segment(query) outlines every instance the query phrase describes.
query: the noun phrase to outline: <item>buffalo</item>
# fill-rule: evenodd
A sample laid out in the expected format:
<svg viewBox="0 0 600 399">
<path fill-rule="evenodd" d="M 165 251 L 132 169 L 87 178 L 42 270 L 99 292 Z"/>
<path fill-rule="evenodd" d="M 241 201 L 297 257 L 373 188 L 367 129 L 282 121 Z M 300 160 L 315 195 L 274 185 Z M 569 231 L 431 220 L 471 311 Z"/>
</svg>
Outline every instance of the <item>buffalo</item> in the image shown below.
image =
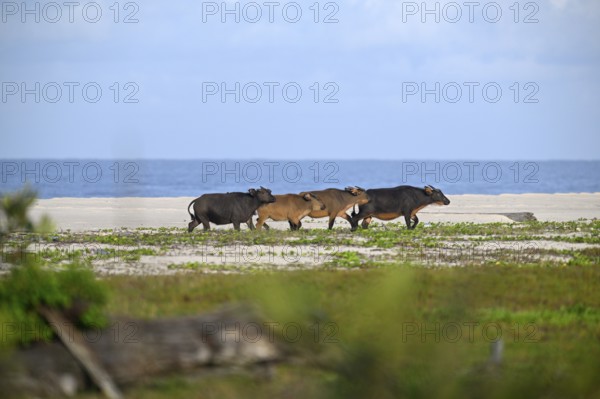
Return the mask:
<svg viewBox="0 0 600 399">
<path fill-rule="evenodd" d="M 366 204 L 369 199 L 364 189 L 357 187 L 346 187 L 345 190 L 333 189 L 334 188 L 317 191 L 311 191 L 310 193 L 318 197 L 325 205 L 325 210 L 314 210 L 309 213 L 309 216 L 315 218 L 329 217 L 329 224 L 328 228 L 332 230 L 336 217 L 341 217 L 351 223 L 351 218 L 346 213 L 347 210 L 356 205 Z"/>
<path fill-rule="evenodd" d="M 451 201 L 438 189 L 429 185 L 423 188 L 409 186 L 400 186 L 392 188 L 370 189 L 365 191 L 370 200 L 365 204 L 360 205 L 358 213 L 352 213 L 351 223 L 353 232 L 357 229 L 359 220 L 363 220 L 361 226 L 366 229 L 371 221 L 373 217 L 383 220 L 391 220 L 404 215 L 405 221 L 408 229 L 414 229 L 420 221 L 416 215 L 418 211 L 431 204 L 448 205 Z"/>
<path fill-rule="evenodd" d="M 255 229 L 252 220 L 252 216 L 261 205 L 275 202 L 275 197 L 271 194 L 271 190 L 262 187 L 259 189 L 250 189 L 248 193 L 238 192 L 205 194 L 192 201 L 188 206 L 188 211 L 192 220 L 188 226 L 188 231 L 192 232 L 197 225 L 202 224 L 205 231 L 210 229 L 210 222 L 218 225 L 222 225 L 232 223 L 235 230 L 240 230 L 240 223 L 246 223 L 250 229 Z M 190 212 L 190 208 L 193 204 L 194 213 Z"/>
<path fill-rule="evenodd" d="M 257 209 L 258 217 L 256 227 L 258 231 L 264 226 L 267 230 L 269 227 L 265 222 L 268 218 L 277 221 L 288 221 L 290 226 L 291 230 L 298 230 L 302 225 L 301 220 L 311 212 L 325 209 L 325 205 L 316 195 L 306 192 L 298 194 L 275 195 L 276 200 L 274 203 L 264 204 Z"/>
</svg>

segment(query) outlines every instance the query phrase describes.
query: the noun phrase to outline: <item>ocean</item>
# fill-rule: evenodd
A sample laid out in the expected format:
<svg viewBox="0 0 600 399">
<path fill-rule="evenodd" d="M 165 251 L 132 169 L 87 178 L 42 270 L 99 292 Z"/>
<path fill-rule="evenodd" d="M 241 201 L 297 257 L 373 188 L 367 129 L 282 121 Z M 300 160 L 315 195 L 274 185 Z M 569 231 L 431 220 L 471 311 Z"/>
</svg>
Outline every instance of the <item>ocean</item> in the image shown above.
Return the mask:
<svg viewBox="0 0 600 399">
<path fill-rule="evenodd" d="M 13 160 L 0 160 L 0 193 L 7 193 L 28 186 L 37 191 L 39 198 L 72 197 L 163 197 L 196 196 L 209 192 L 246 191 L 250 188 L 262 186 L 269 188 L 275 193 L 295 193 L 310 190 L 353 185 L 368 188 L 390 187 L 407 184 L 417 186 L 432 185 L 441 189 L 446 194 L 558 193 L 600 192 L 600 161 L 379 161 L 367 160 L 347 161 L 316 160 L 312 161 L 274 160 L 107 160 L 82 159 L 60 160 Z"/>
</svg>

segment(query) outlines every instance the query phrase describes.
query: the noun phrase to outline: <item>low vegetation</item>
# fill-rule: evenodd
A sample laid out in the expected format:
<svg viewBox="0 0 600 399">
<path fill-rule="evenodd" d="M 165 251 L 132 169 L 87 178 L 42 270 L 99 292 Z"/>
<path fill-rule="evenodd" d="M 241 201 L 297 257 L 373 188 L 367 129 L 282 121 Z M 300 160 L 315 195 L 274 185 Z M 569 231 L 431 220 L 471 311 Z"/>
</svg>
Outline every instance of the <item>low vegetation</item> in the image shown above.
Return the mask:
<svg viewBox="0 0 600 399">
<path fill-rule="evenodd" d="M 49 234 L 7 234 L 4 254 L 27 243 L 28 251 L 36 256 L 42 264 L 52 266 L 74 262 L 91 265 L 126 264 L 134 266 L 142 273 L 146 263 L 152 259 L 165 270 L 187 269 L 199 271 L 219 265 L 228 265 L 240 272 L 247 270 L 269 268 L 277 270 L 284 266 L 295 269 L 298 265 L 314 268 L 348 267 L 375 268 L 397 262 L 436 266 L 453 266 L 510 264 L 569 265 L 589 265 L 598 263 L 600 256 L 600 220 L 581 220 L 572 222 L 540 222 L 475 224 L 469 223 L 441 223 L 417 226 L 415 230 L 409 232 L 401 223 L 375 224 L 370 228 L 352 233 L 344 226 L 331 231 L 324 229 L 253 231 L 214 230 L 208 233 L 198 232 L 190 234 L 183 229 L 169 228 L 126 230 L 111 230 L 78 233 L 64 232 Z M 176 266 L 196 262 L 198 267 Z"/>
<path fill-rule="evenodd" d="M 282 327 L 293 322 L 301 326 L 303 338 L 317 346 L 307 350 L 307 342 L 290 342 L 291 347 L 301 347 L 303 355 L 299 364 L 278 366 L 274 377 L 266 380 L 253 374 L 218 377 L 210 374 L 196 379 L 167 378 L 149 386 L 133 388 L 131 397 L 307 397 L 461 397 L 593 397 L 600 389 L 596 376 L 600 373 L 600 349 L 596 343 L 600 334 L 600 269 L 596 266 L 578 266 L 546 267 L 538 265 L 510 265 L 435 269 L 409 265 L 393 264 L 373 270 L 328 270 L 224 275 L 203 273 L 153 277 L 111 277 L 106 280 L 115 294 L 107 306 L 112 313 L 147 318 L 195 314 L 211 310 L 225 303 L 238 302 L 258 304 L 268 317 Z M 490 361 L 490 346 L 500 338 L 503 346 L 501 362 Z"/>
</svg>

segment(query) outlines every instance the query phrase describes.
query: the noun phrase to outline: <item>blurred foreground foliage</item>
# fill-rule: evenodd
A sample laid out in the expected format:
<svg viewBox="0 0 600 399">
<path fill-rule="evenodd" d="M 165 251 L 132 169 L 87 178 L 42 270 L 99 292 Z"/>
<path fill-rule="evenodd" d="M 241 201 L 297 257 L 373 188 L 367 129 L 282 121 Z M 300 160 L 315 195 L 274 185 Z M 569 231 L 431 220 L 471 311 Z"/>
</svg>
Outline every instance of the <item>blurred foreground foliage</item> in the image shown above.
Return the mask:
<svg viewBox="0 0 600 399">
<path fill-rule="evenodd" d="M 22 190 L 11 194 L 2 195 L 0 192 L 0 245 L 3 245 L 8 236 L 12 233 L 40 233 L 42 234 L 51 232 L 54 228 L 50 220 L 47 216 L 43 216 L 38 224 L 32 222 L 28 215 L 28 211 L 37 198 L 35 192 L 27 188 Z"/>
<path fill-rule="evenodd" d="M 288 344 L 286 349 L 299 361 L 278 366 L 270 380 L 250 375 L 213 375 L 204 372 L 201 378 L 170 377 L 131 390 L 131 397 L 156 398 L 248 398 L 261 397 L 284 398 L 444 398 L 599 397 L 600 391 L 600 321 L 600 268 L 585 266 L 551 267 L 509 265 L 482 267 L 426 268 L 395 264 L 375 270 L 315 270 L 279 273 L 270 272 L 247 274 L 209 274 L 195 273 L 171 276 L 117 276 L 106 278 L 114 293 L 108 305 L 110 312 L 145 318 L 180 316 L 209 310 L 223 303 L 250 302 L 257 304 L 281 341 Z M 490 354 L 492 343 L 502 338 L 503 349 L 500 361 L 492 361 Z"/>
<path fill-rule="evenodd" d="M 37 311 L 41 305 L 61 310 L 69 316 L 69 320 L 78 328 L 100 328 L 106 325 L 107 319 L 103 312 L 103 308 L 107 301 L 107 289 L 104 285 L 97 281 L 92 271 L 76 264 L 70 265 L 65 269 L 60 271 L 55 271 L 43 269 L 34 263 L 26 263 L 12 269 L 9 276 L 0 282 L 0 318 L 4 326 L 0 339 L 5 344 L 27 344 L 34 341 L 48 341 L 54 336 L 50 327 Z"/>
<path fill-rule="evenodd" d="M 97 280 L 92 271 L 78 264 L 70 264 L 56 271 L 39 266 L 39 258 L 27 252 L 27 247 L 31 242 L 27 239 L 22 240 L 19 248 L 5 248 L 4 244 L 11 234 L 29 233 L 49 234 L 53 229 L 51 221 L 44 215 L 37 224 L 31 220 L 28 213 L 36 198 L 35 193 L 27 188 L 21 191 L 3 196 L 0 200 L 0 241 L 1 259 L 10 265 L 10 273 L 0 281 L 0 346 L 10 347 L 30 343 L 34 341 L 47 341 L 53 337 L 53 333 L 49 325 L 37 312 L 40 306 L 45 306 L 63 311 L 74 325 L 81 328 L 101 328 L 108 322 L 102 310 L 108 299 L 108 291 L 107 286 Z M 25 238 L 34 235 L 24 234 Z"/>
</svg>

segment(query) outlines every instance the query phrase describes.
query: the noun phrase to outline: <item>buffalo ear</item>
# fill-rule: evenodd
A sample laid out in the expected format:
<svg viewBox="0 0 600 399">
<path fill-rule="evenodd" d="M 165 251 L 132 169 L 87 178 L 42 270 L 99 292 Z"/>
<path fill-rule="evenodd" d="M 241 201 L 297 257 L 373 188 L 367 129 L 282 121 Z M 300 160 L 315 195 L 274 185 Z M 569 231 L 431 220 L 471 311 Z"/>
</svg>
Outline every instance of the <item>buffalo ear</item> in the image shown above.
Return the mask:
<svg viewBox="0 0 600 399">
<path fill-rule="evenodd" d="M 358 194 L 356 187 L 350 186 L 348 187 L 346 187 L 345 190 L 346 191 L 350 193 L 355 196 L 359 195 Z"/>
<path fill-rule="evenodd" d="M 431 186 L 426 186 L 424 189 L 424 190 L 427 196 L 428 195 L 432 195 L 433 191 Z"/>
<path fill-rule="evenodd" d="M 249 189 L 248 192 L 251 196 L 255 196 L 256 194 L 256 190 L 254 189 Z"/>
<path fill-rule="evenodd" d="M 303 195 L 303 199 L 307 201 L 311 201 L 312 199 L 311 194 L 309 193 L 304 193 Z"/>
</svg>

